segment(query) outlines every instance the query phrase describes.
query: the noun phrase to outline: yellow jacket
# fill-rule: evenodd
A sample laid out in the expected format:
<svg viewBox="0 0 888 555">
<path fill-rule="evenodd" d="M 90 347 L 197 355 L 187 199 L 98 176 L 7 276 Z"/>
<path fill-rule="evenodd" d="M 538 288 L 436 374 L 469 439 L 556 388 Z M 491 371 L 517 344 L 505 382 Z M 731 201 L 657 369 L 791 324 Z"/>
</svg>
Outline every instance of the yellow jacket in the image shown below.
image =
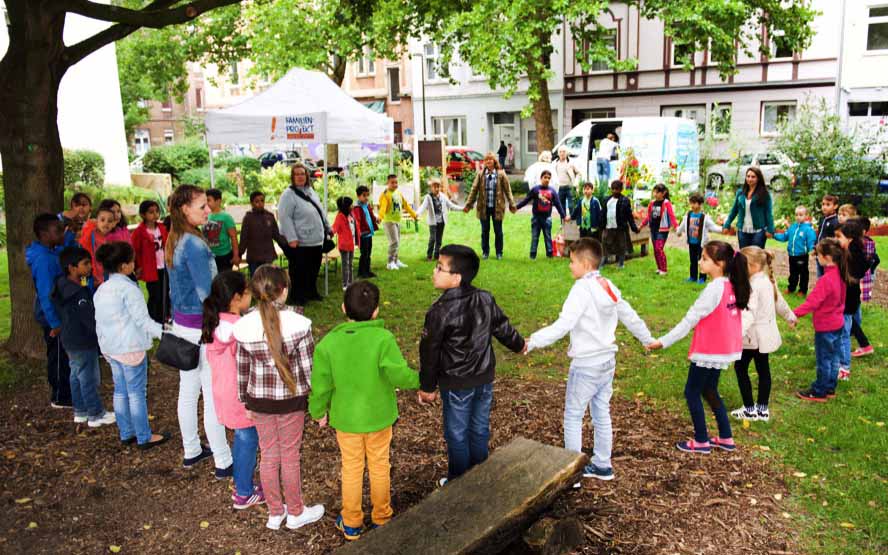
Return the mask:
<svg viewBox="0 0 888 555">
<path fill-rule="evenodd" d="M 401 210 L 394 211 L 391 209 L 395 208 L 397 203 L 393 201 L 393 196 L 397 195 L 400 200 L 400 205 L 401 209 L 406 210 L 414 219 L 418 218 L 416 214 L 404 196 L 396 189 L 393 191 L 386 189 L 380 196 L 378 201 L 380 218 L 385 222 L 394 223 L 400 222 L 401 218 Z"/>
</svg>

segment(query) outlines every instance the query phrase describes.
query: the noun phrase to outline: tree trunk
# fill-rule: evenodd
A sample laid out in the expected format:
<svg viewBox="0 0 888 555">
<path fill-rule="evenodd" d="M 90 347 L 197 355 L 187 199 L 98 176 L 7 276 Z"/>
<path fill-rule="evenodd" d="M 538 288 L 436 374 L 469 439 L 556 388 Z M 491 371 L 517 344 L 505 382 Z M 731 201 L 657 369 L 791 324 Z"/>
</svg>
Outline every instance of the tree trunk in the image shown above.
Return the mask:
<svg viewBox="0 0 888 555">
<path fill-rule="evenodd" d="M 545 78 L 539 77 L 537 86 L 541 92 L 540 97 L 532 102 L 536 131 L 537 149 L 540 153 L 544 150 L 551 150 L 554 145 L 554 130 L 553 126 L 551 105 L 548 88 L 548 84 Z M 556 157 L 553 152 L 553 159 Z"/>
<path fill-rule="evenodd" d="M 35 358 L 45 356 L 41 331 L 33 316 L 34 287 L 30 272 L 25 260 L 25 248 L 33 240 L 32 223 L 37 213 L 58 212 L 63 206 L 63 154 L 57 126 L 57 92 L 67 66 L 62 57 L 64 48 L 62 36 L 65 17 L 49 1 L 7 0 L 6 4 L 11 21 L 9 49 L 0 64 L 0 154 L 2 158 L 6 208 L 7 242 L 11 305 L 11 333 L 7 346 L 13 354 Z"/>
</svg>

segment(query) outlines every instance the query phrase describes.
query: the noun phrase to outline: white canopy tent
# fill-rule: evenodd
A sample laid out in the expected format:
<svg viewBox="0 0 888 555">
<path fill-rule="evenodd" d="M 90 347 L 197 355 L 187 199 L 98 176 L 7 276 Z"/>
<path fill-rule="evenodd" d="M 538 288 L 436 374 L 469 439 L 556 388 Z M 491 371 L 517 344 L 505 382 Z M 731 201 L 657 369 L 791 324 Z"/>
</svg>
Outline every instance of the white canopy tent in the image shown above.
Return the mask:
<svg viewBox="0 0 888 555">
<path fill-rule="evenodd" d="M 247 144 L 308 144 L 313 143 L 334 144 L 394 144 L 394 122 L 390 117 L 372 111 L 347 94 L 323 73 L 295 67 L 267 90 L 238 104 L 224 109 L 208 111 L 205 118 L 207 143 L 210 147 L 211 184 L 215 184 L 211 145 Z M 324 156 L 323 201 L 326 210 L 328 192 L 326 155 Z M 325 266 L 325 290 L 327 279 L 327 271 Z"/>
</svg>

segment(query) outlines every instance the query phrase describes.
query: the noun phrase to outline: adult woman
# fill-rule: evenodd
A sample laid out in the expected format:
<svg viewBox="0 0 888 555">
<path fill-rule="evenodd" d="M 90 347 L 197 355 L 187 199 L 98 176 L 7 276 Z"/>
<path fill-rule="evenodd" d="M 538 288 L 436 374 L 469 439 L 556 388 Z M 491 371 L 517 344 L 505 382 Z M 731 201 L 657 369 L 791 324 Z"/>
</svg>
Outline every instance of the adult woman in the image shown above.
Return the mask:
<svg viewBox="0 0 888 555">
<path fill-rule="evenodd" d="M 771 236 L 774 232 L 772 200 L 766 186 L 762 172 L 758 167 L 749 167 L 746 173 L 744 186 L 737 194 L 735 202 L 723 227 L 727 232 L 736 216 L 737 220 L 739 247 L 754 246 L 765 248 L 766 236 Z"/>
<path fill-rule="evenodd" d="M 209 294 L 217 270 L 214 258 L 199 228 L 207 222 L 210 211 L 204 189 L 191 185 L 180 185 L 169 198 L 171 226 L 165 247 L 165 261 L 169 276 L 173 323 L 172 334 L 199 345 L 202 325 L 202 303 Z M 178 416 L 184 451 L 183 466 L 190 467 L 213 454 L 217 479 L 232 476 L 232 456 L 227 442 L 225 428 L 217 419 L 213 399 L 211 370 L 207 360 L 205 346 L 201 345 L 198 368 L 180 371 L 178 406 Z M 211 449 L 201 445 L 198 433 L 198 402 L 202 392 L 204 400 L 204 429 Z"/>
<path fill-rule="evenodd" d="M 566 147 L 562 146 L 557 150 L 558 158 L 553 164 L 553 183 L 557 186 L 559 199 L 566 213 L 570 213 L 573 207 L 574 189 L 579 173 L 575 165 L 570 161 Z"/>
<path fill-rule="evenodd" d="M 477 198 L 478 202 L 476 211 L 482 227 L 482 255 L 486 260 L 489 256 L 489 234 L 492 221 L 495 235 L 495 246 L 497 259 L 501 259 L 503 254 L 503 238 L 502 225 L 506 204 L 513 213 L 517 210 L 512 194 L 510 183 L 504 171 L 501 170 L 494 153 L 488 152 L 483 160 L 484 168 L 476 174 L 472 187 L 465 204 L 464 212 L 469 213 Z"/>
<path fill-rule="evenodd" d="M 326 218 L 326 210 L 322 209 L 321 201 L 310 185 L 308 169 L 300 163 L 295 163 L 291 169 L 291 186 L 282 193 L 277 207 L 280 231 L 288 243 L 287 255 L 291 285 L 287 303 L 303 306 L 310 300 L 322 300 L 317 288 L 317 281 L 322 261 L 322 248 L 325 238 L 333 236 Z"/>
<path fill-rule="evenodd" d="M 552 152 L 545 150 L 538 154 L 538 161 L 530 165 L 525 172 L 524 178 L 529 190 L 540 183 L 540 174 L 544 169 L 552 172 Z"/>
</svg>

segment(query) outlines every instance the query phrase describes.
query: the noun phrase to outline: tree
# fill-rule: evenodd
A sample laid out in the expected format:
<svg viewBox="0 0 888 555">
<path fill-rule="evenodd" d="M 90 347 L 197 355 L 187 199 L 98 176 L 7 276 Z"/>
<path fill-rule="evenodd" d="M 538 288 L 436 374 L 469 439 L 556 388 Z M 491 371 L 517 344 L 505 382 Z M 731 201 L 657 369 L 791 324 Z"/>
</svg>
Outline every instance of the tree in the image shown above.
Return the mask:
<svg viewBox="0 0 888 555">
<path fill-rule="evenodd" d="M 604 15 L 612 2 L 605 0 L 480 0 L 461 2 L 415 0 L 415 13 L 424 17 L 422 29 L 441 47 L 440 70 L 446 75 L 449 64 L 455 55 L 470 65 L 474 71 L 486 76 L 492 88 L 502 87 L 508 97 L 516 92 L 523 79 L 527 80 L 528 105 L 524 113 L 532 112 L 536 124 L 538 148 L 550 150 L 555 143 L 547 81 L 552 75 L 551 58 L 554 52 L 552 38 L 566 28 L 575 44 L 579 63 L 587 72 L 594 61 L 606 62 L 618 72 L 634 68 L 635 59 L 618 60 L 613 45 L 613 32 L 602 24 Z M 738 42 L 745 51 L 758 35 L 761 23 L 773 37 L 775 30 L 782 30 L 782 44 L 799 51 L 808 45 L 813 34 L 810 25 L 816 13 L 805 0 L 695 0 L 628 0 L 622 3 L 636 7 L 644 18 L 662 20 L 673 42 L 688 53 L 709 48 L 719 63 L 720 74 L 727 76 L 736 71 L 736 49 Z M 691 66 L 691 60 L 686 56 L 684 65 Z M 769 45 L 760 45 L 763 53 Z"/>
<path fill-rule="evenodd" d="M 0 156 L 3 160 L 12 318 L 11 334 L 7 346 L 13 354 L 36 356 L 42 351 L 41 334 L 33 318 L 33 286 L 24 256 L 24 247 L 32 238 L 32 220 L 37 213 L 60 211 L 63 203 L 63 156 L 57 124 L 59 85 L 67 70 L 92 53 L 143 28 L 161 28 L 194 20 L 201 14 L 219 7 L 234 4 L 240 0 L 156 0 L 137 9 L 123 6 L 101 4 L 87 0 L 5 0 L 8 20 L 9 48 L 0 63 Z M 66 45 L 63 36 L 66 18 L 71 13 L 111 23 L 108 28 L 75 44 Z"/>
</svg>

